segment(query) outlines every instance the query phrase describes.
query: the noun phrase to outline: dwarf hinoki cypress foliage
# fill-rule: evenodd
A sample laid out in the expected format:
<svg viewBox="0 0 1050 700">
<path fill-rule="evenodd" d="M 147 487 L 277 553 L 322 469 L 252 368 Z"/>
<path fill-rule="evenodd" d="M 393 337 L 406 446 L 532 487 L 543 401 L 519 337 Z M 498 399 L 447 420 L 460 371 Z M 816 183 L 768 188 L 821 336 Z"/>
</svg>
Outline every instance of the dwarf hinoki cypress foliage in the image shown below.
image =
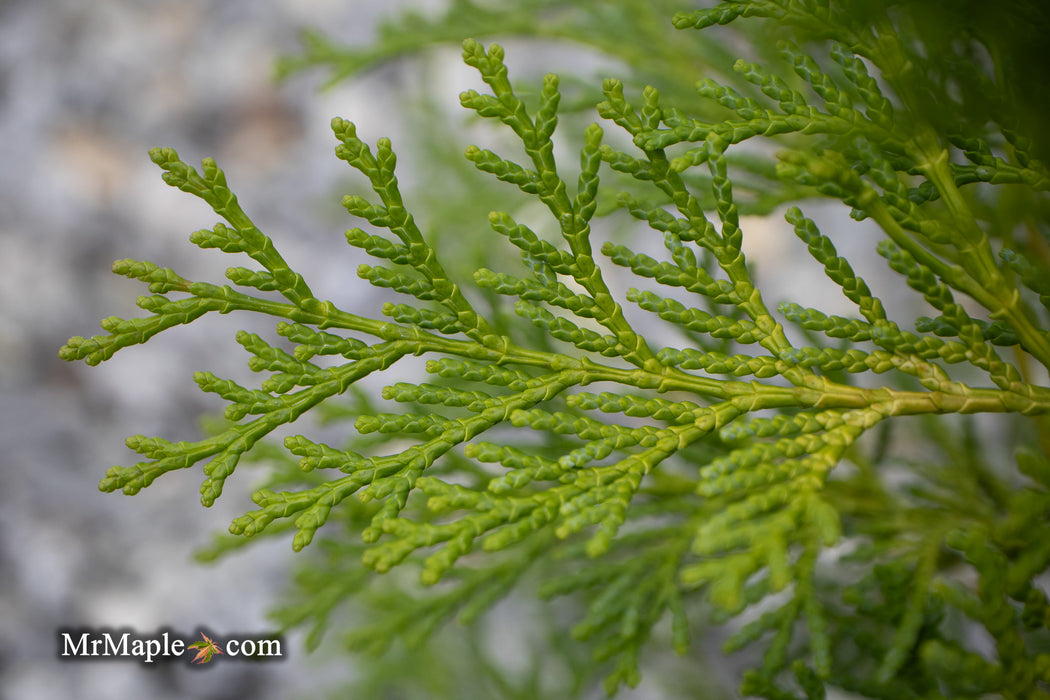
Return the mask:
<svg viewBox="0 0 1050 700">
<path fill-rule="evenodd" d="M 516 155 L 469 146 L 464 155 L 478 169 L 544 206 L 558 235 L 555 240 L 501 210 L 461 228 L 487 228 L 485 245 L 515 248 L 522 263 L 455 278 L 445 264 L 458 250 L 427 242 L 425 218 L 399 186 L 391 141 L 364 142 L 351 121 L 333 119 L 336 153 L 371 187 L 371 196 L 347 196 L 342 204 L 366 228 L 350 228 L 345 241 L 374 259 L 357 276 L 391 294 L 378 319 L 314 296 L 308 270 L 293 270 L 240 204 L 215 162 L 190 167 L 169 147 L 150 151 L 167 184 L 204 199 L 224 221 L 190 236 L 201 247 L 246 254 L 256 265 L 228 269 L 229 285 L 194 280 L 149 262 L 120 260 L 113 270 L 149 285 L 142 318 L 103 320 L 105 335 L 71 338 L 61 357 L 97 364 L 128 346 L 211 312 L 248 311 L 276 318 L 276 337 L 237 333 L 252 369 L 267 376 L 256 389 L 198 371 L 198 386 L 227 400 L 227 424 L 197 443 L 134 436 L 126 444 L 146 459 L 108 471 L 100 488 L 132 495 L 167 472 L 203 465 L 202 504 L 212 505 L 242 460 L 260 455 L 276 465 L 271 484 L 252 495 L 258 508 L 234 520 L 230 532 L 247 537 L 288 532 L 296 551 L 316 541 L 326 552 L 298 577 L 301 590 L 277 614 L 284 625 L 310 624 L 314 644 L 331 613 L 395 567 L 412 568 L 434 594 L 402 589 L 399 578 L 375 599 L 372 624 L 351 632 L 352 648 L 382 651 L 396 638 L 419 642 L 452 617 L 470 622 L 526 580 L 539 580 L 541 597 L 571 595 L 585 607 L 573 634 L 608 666 L 607 690 L 639 681 L 639 655 L 660 621 L 670 620 L 670 644 L 685 655 L 701 621 L 736 621 L 724 649 L 759 648 L 757 666 L 744 674 L 742 693 L 770 698 L 821 698 L 829 687 L 875 698 L 1050 697 L 1050 604 L 1038 579 L 1050 562 L 1050 473 L 1046 371 L 1050 366 L 1047 166 L 1010 72 L 1020 70 L 1008 42 L 973 25 L 944 46 L 920 34 L 931 21 L 905 3 L 859 4 L 814 0 L 731 0 L 672 16 L 679 34 L 762 17 L 785 36 L 763 63 L 741 60 L 720 80 L 695 74 L 655 48 L 654 65 L 679 83 L 672 100 L 653 86 L 637 91 L 606 79 L 595 122 L 568 139 L 580 145 L 578 163 L 554 158 L 561 92 L 555 74 L 524 90 L 512 85 L 502 48 L 467 39 L 462 55 L 488 88 L 461 93 L 462 106 L 512 132 L 522 147 Z M 855 310 L 847 316 L 765 298 L 744 255 L 742 214 L 778 210 L 814 263 L 839 288 Z M 900 317 L 884 304 L 806 213 L 806 197 L 839 199 L 857 220 L 872 220 L 884 235 L 873 249 L 930 308 L 929 317 Z M 457 17 L 472 17 L 479 35 L 500 29 L 499 17 L 518 17 L 507 30 L 542 33 L 528 18 L 457 1 L 447 18 L 407 21 L 371 54 L 341 53 L 315 36 L 299 63 L 329 65 L 339 77 L 418 41 L 447 40 Z M 301 433 L 283 440 L 284 456 L 261 440 L 306 413 L 353 417 L 344 442 L 329 445 Z M 1011 465 L 989 456 L 960 414 L 1014 414 Z M 591 227 L 600 216 L 632 217 L 664 246 L 662 256 L 598 237 Z M 944 462 L 893 460 L 894 426 L 920 420 Z M 374 374 L 390 378 L 379 400 L 356 390 L 355 383 Z M 408 357 L 424 357 L 429 378 L 417 382 L 397 368 Z M 619 295 L 608 280 L 617 271 L 634 277 L 636 286 Z M 657 343 L 656 324 L 679 330 L 677 345 Z M 653 11 L 626 2 L 606 4 L 627 17 Z M 610 40 L 599 47 L 635 58 L 638 48 Z M 745 144 L 774 143 L 776 161 Z M 725 47 L 702 43 L 714 65 Z"/>
</svg>

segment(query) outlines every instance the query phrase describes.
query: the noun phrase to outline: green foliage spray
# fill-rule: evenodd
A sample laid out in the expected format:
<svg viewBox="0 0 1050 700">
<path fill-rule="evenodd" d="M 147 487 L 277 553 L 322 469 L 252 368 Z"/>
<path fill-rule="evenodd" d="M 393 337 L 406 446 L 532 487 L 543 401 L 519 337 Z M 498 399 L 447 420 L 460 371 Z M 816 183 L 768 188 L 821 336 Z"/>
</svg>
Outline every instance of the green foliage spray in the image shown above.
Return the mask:
<svg viewBox="0 0 1050 700">
<path fill-rule="evenodd" d="M 320 66 L 341 81 L 373 64 L 465 36 L 513 35 L 573 40 L 613 55 L 626 65 L 624 80 L 605 79 L 599 96 L 583 75 L 512 84 L 503 48 L 463 41 L 463 60 L 479 74 L 487 89 L 459 95 L 462 106 L 514 136 L 516 154 L 469 146 L 465 157 L 485 177 L 500 181 L 488 219 L 455 222 L 483 247 L 514 250 L 519 261 L 489 255 L 472 275 L 462 275 L 454 239 L 422 232 L 449 226 L 401 191 L 392 143 L 360 139 L 352 122 L 332 121 L 337 153 L 372 194 L 347 196 L 342 204 L 359 225 L 345 232 L 349 244 L 373 261 L 358 268 L 361 281 L 389 291 L 380 319 L 318 297 L 241 207 L 223 172 L 210 158 L 198 170 L 167 147 L 149 152 L 169 185 L 207 201 L 222 221 L 190 241 L 252 260 L 228 269 L 228 285 L 194 280 L 148 261 L 117 260 L 113 272 L 140 280 L 153 295 L 138 298 L 148 316 L 104 319 L 105 336 L 72 337 L 60 356 L 93 364 L 210 312 L 247 311 L 276 319 L 275 337 L 241 332 L 235 338 L 264 379 L 257 388 L 198 372 L 197 385 L 227 401 L 226 423 L 198 442 L 132 436 L 126 444 L 145 459 L 133 466 L 110 468 L 100 489 L 134 494 L 165 473 L 204 465 L 201 502 L 211 506 L 241 462 L 266 460 L 269 481 L 252 496 L 258 508 L 237 518 L 207 557 L 262 536 L 289 537 L 295 551 L 312 545 L 274 616 L 284 627 L 307 626 L 310 646 L 350 610 L 346 642 L 354 650 L 384 653 L 389 662 L 370 664 L 357 689 L 399 688 L 413 697 L 579 697 L 597 674 L 611 695 L 650 665 L 642 651 L 699 656 L 698 640 L 719 634 L 740 671 L 739 693 L 773 700 L 824 698 L 831 688 L 868 698 L 1050 698 L 1050 607 L 1043 575 L 1050 561 L 1050 171 L 1047 168 L 1045 61 L 1038 49 L 1048 12 L 1027 4 L 727 0 L 707 9 L 675 12 L 675 2 L 454 2 L 439 16 L 407 15 L 388 26 L 374 46 L 349 50 L 313 32 L 300 55 L 281 62 L 284 73 Z M 564 600 L 577 619 L 571 639 L 554 622 L 525 661 L 531 673 L 507 673 L 494 665 L 470 631 L 466 650 L 447 654 L 423 643 L 454 617 L 472 629 L 498 600 L 535 593 Z M 743 214 L 784 216 L 813 260 L 799 275 L 825 273 L 853 307 L 847 316 L 788 302 L 771 309 L 742 250 L 748 229 Z M 818 198 L 840 204 L 882 232 L 874 252 L 923 300 L 929 316 L 902 316 L 886 307 L 805 211 Z M 338 443 L 295 433 L 277 449 L 265 440 L 305 414 L 346 422 Z M 974 414 L 1000 414 L 1010 459 L 980 442 Z M 675 697 L 714 697 L 683 669 Z M 513 216 L 524 201 L 543 206 L 546 228 Z M 441 671 L 472 658 L 468 680 L 442 681 Z M 390 378 L 379 399 L 357 388 L 364 377 Z M 408 381 L 405 358 L 425 358 L 426 380 Z M 625 293 L 609 282 L 614 271 L 635 280 Z M 569 667 L 559 687 L 551 687 L 551 665 Z M 921 460 L 898 450 L 900 444 L 918 445 Z M 599 221 L 634 231 L 618 237 Z"/>
</svg>

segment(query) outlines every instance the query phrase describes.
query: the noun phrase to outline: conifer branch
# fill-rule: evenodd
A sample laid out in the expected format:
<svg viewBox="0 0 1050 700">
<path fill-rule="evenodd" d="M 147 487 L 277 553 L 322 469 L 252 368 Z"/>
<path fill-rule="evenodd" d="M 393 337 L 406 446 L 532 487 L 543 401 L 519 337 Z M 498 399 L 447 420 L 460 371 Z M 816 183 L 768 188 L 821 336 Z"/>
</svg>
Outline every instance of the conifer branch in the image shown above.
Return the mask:
<svg viewBox="0 0 1050 700">
<path fill-rule="evenodd" d="M 518 256 L 519 267 L 497 258 L 462 280 L 446 262 L 458 252 L 427 240 L 410 192 L 401 190 L 392 140 L 365 143 L 350 120 L 332 120 L 337 154 L 373 192 L 343 199 L 348 214 L 371 228 L 349 228 L 346 243 L 376 260 L 357 269 L 363 281 L 397 296 L 373 319 L 319 298 L 239 204 L 222 170 L 209 158 L 196 170 L 169 148 L 149 152 L 168 184 L 205 200 L 223 221 L 190 237 L 199 247 L 246 254 L 258 267 L 229 267 L 226 285 L 193 280 L 150 262 L 118 260 L 112 270 L 147 285 L 142 318 L 102 320 L 103 335 L 71 338 L 59 356 L 96 365 L 123 349 L 212 312 L 246 311 L 274 318 L 276 339 L 238 331 L 251 370 L 267 374 L 256 389 L 202 370 L 193 376 L 200 389 L 227 401 L 225 426 L 195 443 L 134 435 L 126 444 L 146 460 L 108 471 L 99 488 L 134 494 L 166 473 L 203 464 L 202 504 L 212 505 L 240 463 L 264 456 L 280 466 L 229 531 L 240 538 L 292 534 L 292 549 L 324 549 L 330 558 L 300 577 L 300 590 L 277 615 L 285 625 L 310 625 L 309 646 L 317 646 L 336 609 L 359 594 L 375 595 L 383 614 L 348 638 L 352 649 L 382 652 L 398 639 L 419 644 L 450 618 L 473 619 L 537 575 L 542 597 L 567 596 L 583 603 L 574 635 L 607 668 L 606 690 L 639 683 L 642 654 L 661 619 L 670 618 L 673 649 L 685 654 L 699 623 L 745 619 L 727 639 L 726 652 L 762 645 L 760 665 L 744 674 L 742 692 L 769 698 L 817 698 L 833 687 L 865 697 L 1045 696 L 1050 674 L 1046 645 L 1050 605 L 1037 580 L 1050 564 L 1048 456 L 1024 447 L 1006 468 L 944 426 L 924 437 L 947 456 L 944 464 L 898 463 L 911 477 L 906 486 L 890 477 L 889 435 L 913 418 L 1050 415 L 1050 391 L 1032 367 L 1050 368 L 1046 261 L 1012 237 L 1022 218 L 1040 233 L 1050 175 L 1017 125 L 933 117 L 921 107 L 940 70 L 907 33 L 909 15 L 876 9 L 859 19 L 854 3 L 825 0 L 724 0 L 715 7 L 674 15 L 673 27 L 706 31 L 758 17 L 795 30 L 795 39 L 683 90 L 605 80 L 595 122 L 576 129 L 554 73 L 529 88 L 513 83 L 500 45 L 463 41 L 463 58 L 487 87 L 461 93 L 462 106 L 508 130 L 522 146 L 518 158 L 470 145 L 464 158 L 515 198 L 542 203 L 555 237 L 504 208 L 471 225 Z M 749 211 L 819 196 L 836 200 L 885 234 L 876 247 L 889 269 L 933 311 L 912 321 L 884 304 L 824 231 L 795 204 L 782 213 L 813 265 L 856 309 L 842 316 L 787 300 L 771 307 L 744 253 Z M 299 65 L 329 65 L 338 76 L 411 49 L 409 34 L 437 42 L 452 32 L 448 16 L 393 29 L 369 54 L 343 50 L 313 35 Z M 353 419 L 344 442 L 333 445 L 299 433 L 268 449 L 266 436 L 302 417 L 326 412 Z M 950 614 L 994 641 L 995 656 L 981 657 L 944 621 Z M 500 26 L 499 16 L 465 0 L 479 29 L 516 26 L 543 34 L 531 16 Z M 642 231 L 634 241 L 602 240 L 601 217 L 618 216 Z M 398 568 L 414 570 L 425 590 L 372 582 Z M 1006 210 L 1003 187 L 1038 204 L 1020 215 Z M 391 380 L 377 398 L 364 395 L 359 383 L 373 375 Z M 408 357 L 426 357 L 426 381 L 401 371 Z M 664 347 L 657 326 L 676 329 L 685 347 Z M 751 141 L 781 148 L 776 163 L 748 149 Z M 580 153 L 565 163 L 554 135 L 565 136 Z M 630 274 L 636 284 L 620 297 L 611 274 Z M 761 202 L 750 201 L 756 176 L 770 182 Z M 986 91 L 995 84 L 968 67 L 966 74 Z"/>
</svg>

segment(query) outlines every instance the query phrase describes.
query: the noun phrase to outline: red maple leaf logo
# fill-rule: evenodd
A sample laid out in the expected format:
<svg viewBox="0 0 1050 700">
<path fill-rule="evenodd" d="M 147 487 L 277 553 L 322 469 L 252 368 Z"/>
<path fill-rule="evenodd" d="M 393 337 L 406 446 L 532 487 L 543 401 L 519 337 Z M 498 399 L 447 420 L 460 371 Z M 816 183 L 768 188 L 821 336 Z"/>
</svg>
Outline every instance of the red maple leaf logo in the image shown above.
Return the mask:
<svg viewBox="0 0 1050 700">
<path fill-rule="evenodd" d="M 210 662 L 214 653 L 223 654 L 223 651 L 213 642 L 214 641 L 201 632 L 203 640 L 190 645 L 188 648 L 197 649 L 197 654 L 191 663 L 205 663 Z"/>
</svg>

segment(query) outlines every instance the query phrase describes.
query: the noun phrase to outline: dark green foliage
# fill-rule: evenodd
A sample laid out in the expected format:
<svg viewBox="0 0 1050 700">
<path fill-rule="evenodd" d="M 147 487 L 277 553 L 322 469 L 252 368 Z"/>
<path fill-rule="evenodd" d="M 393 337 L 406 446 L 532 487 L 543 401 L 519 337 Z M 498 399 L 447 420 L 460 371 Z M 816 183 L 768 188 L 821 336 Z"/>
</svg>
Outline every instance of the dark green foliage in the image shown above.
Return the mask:
<svg viewBox="0 0 1050 700">
<path fill-rule="evenodd" d="M 449 41 L 463 17 L 477 35 L 508 31 L 550 37 L 578 36 L 632 64 L 630 81 L 604 80 L 595 124 L 576 126 L 582 102 L 563 109 L 561 80 L 553 74 L 523 88 L 512 83 L 502 47 L 467 39 L 462 55 L 488 88 L 461 93 L 463 107 L 508 129 L 521 145 L 517 155 L 468 146 L 465 159 L 523 200 L 543 204 L 556 239 L 501 210 L 468 225 L 518 255 L 521 265 L 494 255 L 468 280 L 443 264 L 458 251 L 423 235 L 426 215 L 399 186 L 391 140 L 365 143 L 349 120 L 333 119 L 337 156 L 361 175 L 373 194 L 344 197 L 346 210 L 371 228 L 347 230 L 346 241 L 376 260 L 357 269 L 362 280 L 397 296 L 376 320 L 320 300 L 243 211 L 214 161 L 195 171 L 168 148 L 150 152 L 169 184 L 204 199 L 225 222 L 190 237 L 199 246 L 248 255 L 259 267 L 227 270 L 234 287 L 193 281 L 148 262 L 117 261 L 113 271 L 143 281 L 154 295 L 138 302 L 152 317 L 102 322 L 109 335 L 71 339 L 61 356 L 97 364 L 122 348 L 212 311 L 245 310 L 277 318 L 276 339 L 238 332 L 253 371 L 268 373 L 257 390 L 199 371 L 196 383 L 227 401 L 227 425 L 194 444 L 137 436 L 127 441 L 146 461 L 109 470 L 100 488 L 133 494 L 164 473 L 204 463 L 202 503 L 211 505 L 243 457 L 269 459 L 274 477 L 252 497 L 258 508 L 232 522 L 234 536 L 293 535 L 296 551 L 318 540 L 276 618 L 285 626 L 308 625 L 311 647 L 357 596 L 373 602 L 368 620 L 352 627 L 349 648 L 382 653 L 400 639 L 417 647 L 451 618 L 470 624 L 513 590 L 537 589 L 542 598 L 568 597 L 580 607 L 573 635 L 604 668 L 608 692 L 637 683 L 647 648 L 669 646 L 688 655 L 706 623 L 732 623 L 725 652 L 757 647 L 756 665 L 742 674 L 743 693 L 770 698 L 823 698 L 833 688 L 872 698 L 1050 697 L 1050 604 L 1040 578 L 1050 563 L 1050 392 L 1048 173 L 1033 135 L 1002 106 L 1017 98 L 999 56 L 1002 41 L 974 29 L 950 45 L 917 32 L 932 16 L 910 3 L 740 0 L 662 18 L 662 3 L 521 3 L 505 8 L 460 1 L 442 18 L 407 17 L 367 52 L 348 51 L 312 34 L 304 54 L 283 67 L 327 66 L 336 80 L 423 43 Z M 814 261 L 801 275 L 825 273 L 857 310 L 840 316 L 785 300 L 772 311 L 744 254 L 748 215 L 815 197 L 833 198 L 883 232 L 876 251 L 934 315 L 917 317 L 885 305 L 799 205 L 780 210 Z M 732 64 L 716 32 L 745 18 L 764 18 L 784 39 Z M 263 438 L 307 413 L 355 421 L 339 445 L 292 434 L 277 453 Z M 983 426 L 969 414 L 1000 414 L 1016 464 L 974 435 Z M 640 227 L 634 240 L 604 240 L 604 217 Z M 425 381 L 391 369 L 410 355 L 427 357 Z M 565 131 L 580 156 L 563 163 L 552 137 Z M 389 382 L 373 400 L 354 384 L 376 374 Z M 660 324 L 680 330 L 678 348 L 660 345 Z M 665 40 L 648 55 L 623 33 Z M 780 149 L 775 164 L 749 145 L 761 140 Z M 632 275 L 639 286 L 618 294 L 613 273 Z M 415 571 L 427 594 L 405 580 L 403 570 Z M 991 652 L 973 647 L 975 633 L 991 640 Z M 541 691 L 534 677 L 518 697 Z M 989 62 L 963 60 L 984 51 Z"/>
</svg>

